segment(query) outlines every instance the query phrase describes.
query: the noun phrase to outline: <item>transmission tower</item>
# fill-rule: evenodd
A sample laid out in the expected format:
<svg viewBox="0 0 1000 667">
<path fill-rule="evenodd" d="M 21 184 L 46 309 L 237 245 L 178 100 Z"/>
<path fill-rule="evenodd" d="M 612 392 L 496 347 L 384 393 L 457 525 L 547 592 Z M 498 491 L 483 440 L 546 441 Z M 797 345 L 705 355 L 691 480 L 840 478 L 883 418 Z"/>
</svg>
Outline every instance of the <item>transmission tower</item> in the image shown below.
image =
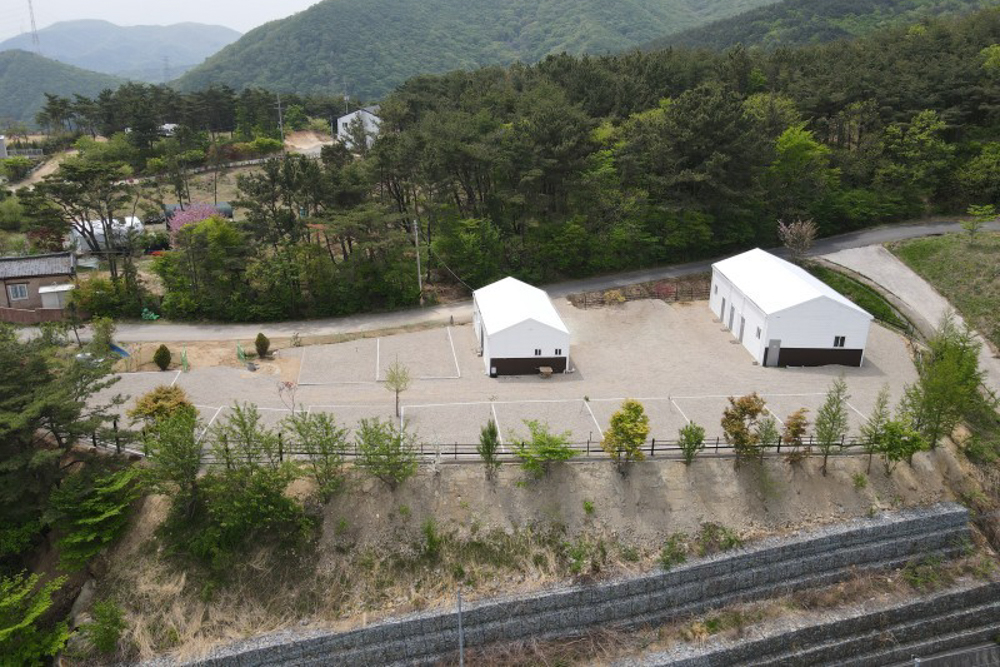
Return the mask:
<svg viewBox="0 0 1000 667">
<path fill-rule="evenodd" d="M 28 5 L 30 18 L 32 37 L 32 42 L 36 53 L 41 54 L 40 44 L 35 17 L 32 0 L 28 0 Z"/>
</svg>

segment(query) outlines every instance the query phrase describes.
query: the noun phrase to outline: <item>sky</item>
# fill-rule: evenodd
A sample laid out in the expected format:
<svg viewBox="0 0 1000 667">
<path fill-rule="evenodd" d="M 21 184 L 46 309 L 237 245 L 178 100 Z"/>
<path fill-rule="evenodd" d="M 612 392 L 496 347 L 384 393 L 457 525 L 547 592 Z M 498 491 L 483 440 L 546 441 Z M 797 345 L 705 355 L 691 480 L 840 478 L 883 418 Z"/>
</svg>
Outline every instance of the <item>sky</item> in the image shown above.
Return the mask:
<svg viewBox="0 0 1000 667">
<path fill-rule="evenodd" d="M 179 0 L 33 0 L 36 22 L 39 29 L 60 21 L 82 19 L 102 19 L 121 25 L 142 25 L 193 22 L 222 25 L 244 32 L 268 21 L 288 16 L 315 4 L 318 0 Z M 0 41 L 30 30 L 28 0 L 0 0 Z"/>
</svg>

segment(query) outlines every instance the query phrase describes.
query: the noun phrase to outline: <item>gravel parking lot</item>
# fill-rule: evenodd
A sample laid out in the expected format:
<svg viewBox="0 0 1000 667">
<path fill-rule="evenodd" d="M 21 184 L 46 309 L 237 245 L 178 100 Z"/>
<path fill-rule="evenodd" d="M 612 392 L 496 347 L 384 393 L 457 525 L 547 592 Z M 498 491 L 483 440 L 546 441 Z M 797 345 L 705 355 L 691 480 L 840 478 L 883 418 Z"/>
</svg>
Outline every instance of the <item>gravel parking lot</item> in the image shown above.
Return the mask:
<svg viewBox="0 0 1000 667">
<path fill-rule="evenodd" d="M 276 354 L 286 363 L 299 363 L 300 385 L 294 398 L 299 408 L 332 412 L 343 425 L 352 426 L 362 417 L 393 417 L 393 395 L 375 378 L 376 362 L 384 368 L 397 355 L 417 379 L 401 397 L 406 419 L 426 443 L 475 443 L 482 425 L 494 415 L 507 442 L 513 433 L 526 434 L 525 420 L 546 421 L 555 432 L 569 431 L 574 442 L 597 441 L 623 397 L 638 397 L 645 406 L 652 425 L 651 435 L 659 440 L 674 439 L 687 418 L 700 423 L 711 438 L 721 434 L 720 419 L 727 397 L 759 391 L 778 420 L 805 406 L 812 421 L 833 379 L 843 374 L 849 386 L 851 431 L 856 433 L 882 385 L 889 384 L 894 402 L 900 397 L 904 386 L 916 378 L 906 341 L 894 333 L 873 325 L 864 367 L 760 368 L 713 316 L 705 302 L 669 304 L 657 300 L 636 301 L 617 307 L 581 310 L 560 299 L 555 304 L 573 334 L 572 372 L 548 379 L 532 376 L 492 379 L 485 375 L 471 325 L 467 325 L 331 345 L 284 349 Z M 177 383 L 203 411 L 203 418 L 212 419 L 212 408 L 227 407 L 235 401 L 256 403 L 275 423 L 288 408 L 278 394 L 278 377 L 231 367 L 195 368 L 187 373 L 126 374 L 112 392 L 138 396 L 161 384 Z M 215 418 L 226 418 L 224 409 Z"/>
</svg>

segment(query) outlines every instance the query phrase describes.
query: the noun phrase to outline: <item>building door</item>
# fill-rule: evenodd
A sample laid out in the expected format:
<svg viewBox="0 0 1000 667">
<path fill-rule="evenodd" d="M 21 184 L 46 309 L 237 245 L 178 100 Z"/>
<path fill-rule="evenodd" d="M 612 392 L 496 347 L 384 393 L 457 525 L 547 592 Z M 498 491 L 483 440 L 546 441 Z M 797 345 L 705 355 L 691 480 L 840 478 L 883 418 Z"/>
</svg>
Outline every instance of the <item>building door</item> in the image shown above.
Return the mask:
<svg viewBox="0 0 1000 667">
<path fill-rule="evenodd" d="M 739 333 L 739 340 L 741 344 L 743 341 L 745 325 L 745 318 L 741 314 L 741 319 Z"/>
<path fill-rule="evenodd" d="M 766 353 L 765 366 L 770 367 L 777 367 L 778 365 L 781 345 L 781 341 L 773 339 L 769 341 L 767 351 Z"/>
<path fill-rule="evenodd" d="M 729 330 L 732 331 L 734 322 L 735 309 L 733 305 L 730 305 L 729 317 L 728 326 Z"/>
<path fill-rule="evenodd" d="M 724 296 L 722 299 L 720 312 L 719 313 L 719 319 L 724 323 L 725 318 L 726 306 L 726 299 Z"/>
</svg>

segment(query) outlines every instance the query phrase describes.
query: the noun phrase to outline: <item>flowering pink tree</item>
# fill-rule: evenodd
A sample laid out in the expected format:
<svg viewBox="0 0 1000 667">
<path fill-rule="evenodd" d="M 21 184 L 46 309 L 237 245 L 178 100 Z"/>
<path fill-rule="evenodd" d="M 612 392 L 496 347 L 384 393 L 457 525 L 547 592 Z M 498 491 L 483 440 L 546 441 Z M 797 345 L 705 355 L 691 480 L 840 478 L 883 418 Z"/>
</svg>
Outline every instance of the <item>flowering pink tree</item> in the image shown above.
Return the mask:
<svg viewBox="0 0 1000 667">
<path fill-rule="evenodd" d="M 209 204 L 199 203 L 194 203 L 183 209 L 176 210 L 170 218 L 168 224 L 169 229 L 172 239 L 175 239 L 180 230 L 187 225 L 203 221 L 215 215 L 218 213 L 215 207 Z"/>
</svg>

